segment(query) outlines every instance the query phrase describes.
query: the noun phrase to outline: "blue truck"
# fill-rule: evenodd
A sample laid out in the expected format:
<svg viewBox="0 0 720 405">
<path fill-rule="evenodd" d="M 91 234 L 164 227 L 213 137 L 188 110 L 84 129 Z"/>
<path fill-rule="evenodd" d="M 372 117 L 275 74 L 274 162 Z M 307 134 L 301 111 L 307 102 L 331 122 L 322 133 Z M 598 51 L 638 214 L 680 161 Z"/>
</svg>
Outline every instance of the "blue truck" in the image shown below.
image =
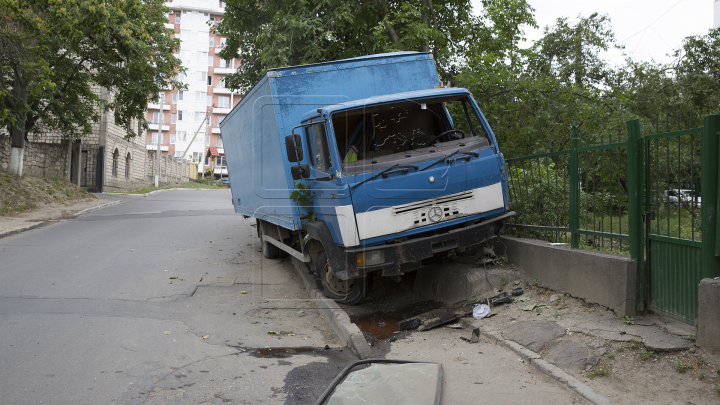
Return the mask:
<svg viewBox="0 0 720 405">
<path fill-rule="evenodd" d="M 355 304 L 363 299 L 369 287 L 369 275 L 398 276 L 427 264 L 471 250 L 499 235 L 504 220 L 513 215 L 508 206 L 508 179 L 504 160 L 492 131 L 468 89 L 441 87 L 432 54 L 416 52 L 398 52 L 299 66 L 269 69 L 220 123 L 231 184 L 232 199 L 236 213 L 255 218 L 264 258 L 293 257 L 308 264 L 325 296 L 345 304 Z"/>
</svg>

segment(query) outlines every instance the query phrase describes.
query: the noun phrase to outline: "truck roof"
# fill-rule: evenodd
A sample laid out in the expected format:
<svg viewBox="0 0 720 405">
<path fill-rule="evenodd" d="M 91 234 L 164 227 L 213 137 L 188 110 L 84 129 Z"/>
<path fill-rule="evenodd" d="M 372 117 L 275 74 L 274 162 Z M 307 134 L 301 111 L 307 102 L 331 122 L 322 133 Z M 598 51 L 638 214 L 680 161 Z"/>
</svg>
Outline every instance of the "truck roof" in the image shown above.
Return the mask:
<svg viewBox="0 0 720 405">
<path fill-rule="evenodd" d="M 443 96 L 464 95 L 471 94 L 466 88 L 456 88 L 444 88 L 420 90 L 386 95 L 377 96 L 330 105 L 319 109 L 314 109 L 302 115 L 301 122 L 311 119 L 324 113 L 328 115 L 340 110 L 345 110 L 358 108 L 369 105 L 374 105 L 397 101 L 400 99 L 417 99 Z"/>
<path fill-rule="evenodd" d="M 323 67 L 351 64 L 347 67 L 354 67 L 351 62 L 366 62 L 372 60 L 389 59 L 393 59 L 393 63 L 398 61 L 394 58 L 406 56 L 413 57 L 432 58 L 432 54 L 428 52 L 404 51 L 400 52 L 396 52 L 368 55 L 345 59 L 301 65 L 268 69 L 266 73 L 271 77 L 281 76 L 285 72 L 292 72 L 292 74 L 296 74 L 311 73 L 320 70 L 321 72 Z"/>
</svg>

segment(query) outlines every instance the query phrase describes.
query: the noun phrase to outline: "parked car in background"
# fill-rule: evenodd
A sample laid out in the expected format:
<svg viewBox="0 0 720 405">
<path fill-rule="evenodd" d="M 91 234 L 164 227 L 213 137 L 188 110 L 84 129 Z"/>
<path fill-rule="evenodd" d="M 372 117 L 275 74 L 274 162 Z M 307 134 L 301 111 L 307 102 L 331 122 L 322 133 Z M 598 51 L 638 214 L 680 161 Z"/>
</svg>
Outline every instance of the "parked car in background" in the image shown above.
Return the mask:
<svg viewBox="0 0 720 405">
<path fill-rule="evenodd" d="M 701 198 L 698 192 L 690 189 L 671 189 L 669 190 L 665 190 L 663 194 L 663 202 L 667 204 L 673 205 L 677 205 L 681 203 L 685 203 L 699 207 L 701 206 Z"/>
<path fill-rule="evenodd" d="M 224 177 L 219 180 L 221 184 L 227 187 L 230 187 L 230 182 L 229 177 Z"/>
</svg>

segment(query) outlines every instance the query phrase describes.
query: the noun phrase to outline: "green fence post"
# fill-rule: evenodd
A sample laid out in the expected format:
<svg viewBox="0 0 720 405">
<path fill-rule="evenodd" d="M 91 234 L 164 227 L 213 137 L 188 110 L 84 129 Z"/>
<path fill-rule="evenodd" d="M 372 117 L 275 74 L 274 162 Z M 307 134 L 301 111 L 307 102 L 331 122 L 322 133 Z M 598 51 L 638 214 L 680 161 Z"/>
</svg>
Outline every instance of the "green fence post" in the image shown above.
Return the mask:
<svg viewBox="0 0 720 405">
<path fill-rule="evenodd" d="M 720 259 L 716 255 L 717 222 L 718 194 L 718 155 L 720 123 L 720 115 L 709 115 L 704 117 L 704 123 L 701 135 L 701 195 L 703 196 L 701 208 L 702 228 L 702 259 L 701 274 L 702 278 L 718 276 L 718 272 L 720 268 Z"/>
<path fill-rule="evenodd" d="M 579 235 L 578 231 L 579 227 L 579 192 L 578 169 L 578 128 L 574 122 L 573 123 L 571 129 L 571 138 L 570 167 L 569 182 L 570 180 L 569 222 L 569 226 L 571 234 L 571 248 L 579 248 Z"/>
<path fill-rule="evenodd" d="M 644 141 L 641 137 L 639 119 L 626 122 L 628 134 L 627 159 L 628 181 L 628 211 L 630 255 L 632 259 L 636 261 L 636 311 L 644 311 L 645 303 L 645 287 L 646 281 L 644 259 L 644 249 L 645 235 L 643 231 L 643 215 L 644 211 L 643 186 L 644 162 Z"/>
</svg>

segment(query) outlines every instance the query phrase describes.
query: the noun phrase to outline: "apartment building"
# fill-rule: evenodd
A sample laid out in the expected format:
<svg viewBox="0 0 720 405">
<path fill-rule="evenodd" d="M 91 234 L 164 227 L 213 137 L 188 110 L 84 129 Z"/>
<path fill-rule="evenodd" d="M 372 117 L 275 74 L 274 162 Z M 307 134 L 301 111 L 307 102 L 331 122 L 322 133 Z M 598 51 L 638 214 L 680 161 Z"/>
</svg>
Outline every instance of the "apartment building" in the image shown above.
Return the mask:
<svg viewBox="0 0 720 405">
<path fill-rule="evenodd" d="M 150 155 L 159 147 L 162 154 L 179 157 L 185 155 L 185 159 L 191 159 L 198 163 L 199 174 L 210 167 L 210 159 L 217 159 L 217 156 L 208 156 L 208 151 L 211 146 L 216 153 L 224 156 L 219 124 L 240 100 L 240 95 L 232 92 L 224 86 L 224 78 L 239 66 L 239 59 L 223 60 L 217 55 L 225 45 L 226 37 L 211 33 L 211 25 L 222 20 L 226 3 L 219 0 L 173 0 L 165 4 L 171 9 L 166 27 L 175 31 L 175 36 L 181 39 L 181 47 L 176 57 L 180 58 L 187 71 L 179 75 L 178 80 L 188 85 L 187 90 L 166 90 L 164 104 L 148 104 L 147 118 L 150 126 L 146 139 L 146 149 Z M 227 175 L 224 159 L 220 159 L 221 165 L 213 165 L 215 175 Z"/>
</svg>

